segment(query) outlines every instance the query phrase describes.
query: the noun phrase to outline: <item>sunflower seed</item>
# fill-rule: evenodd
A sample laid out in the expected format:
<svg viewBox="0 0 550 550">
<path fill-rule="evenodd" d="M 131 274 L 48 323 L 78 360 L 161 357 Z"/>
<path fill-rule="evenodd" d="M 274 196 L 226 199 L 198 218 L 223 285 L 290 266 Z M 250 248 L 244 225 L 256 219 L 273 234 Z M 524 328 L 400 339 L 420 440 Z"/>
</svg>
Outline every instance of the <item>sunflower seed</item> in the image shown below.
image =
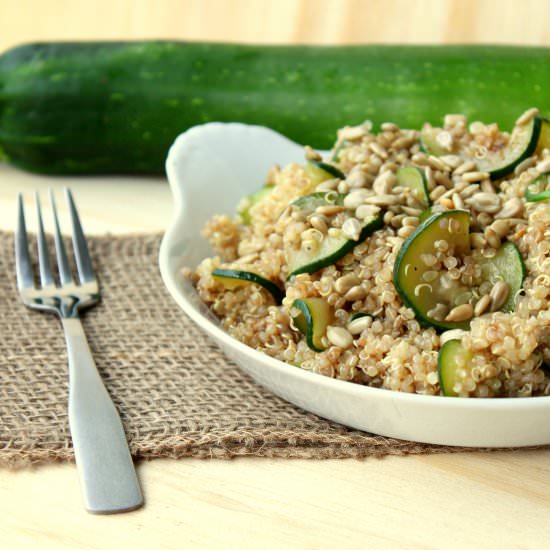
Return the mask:
<svg viewBox="0 0 550 550">
<path fill-rule="evenodd" d="M 363 205 L 358 206 L 355 212 L 355 216 L 361 220 L 365 220 L 373 216 L 377 215 L 380 211 L 380 207 L 373 205 L 361 204 Z M 393 218 L 393 213 L 387 211 L 384 217 L 384 221 L 386 222 L 386 215 L 391 213 Z"/>
<path fill-rule="evenodd" d="M 345 294 L 344 298 L 348 301 L 352 302 L 364 299 L 367 293 L 364 287 L 360 285 L 355 285 Z"/>
<path fill-rule="evenodd" d="M 328 227 L 326 221 L 326 220 L 323 216 L 317 215 L 313 215 L 309 220 L 311 225 L 316 229 L 322 233 L 326 233 L 328 231 Z"/>
<path fill-rule="evenodd" d="M 345 181 L 346 181 L 347 185 L 352 189 L 366 187 L 368 180 L 367 174 L 362 170 L 360 166 L 355 166 L 350 172 Z"/>
<path fill-rule="evenodd" d="M 316 213 L 321 215 L 332 216 L 341 212 L 345 211 L 347 209 L 343 206 L 337 205 L 324 205 L 316 208 Z"/>
<path fill-rule="evenodd" d="M 455 169 L 453 172 L 453 175 L 462 175 L 465 173 L 475 170 L 476 166 L 474 162 L 472 161 L 466 161 Z"/>
<path fill-rule="evenodd" d="M 358 219 L 352 217 L 347 219 L 342 226 L 342 231 L 345 236 L 354 241 L 358 241 L 362 230 L 362 225 Z"/>
<path fill-rule="evenodd" d="M 364 202 L 368 204 L 380 206 L 385 206 L 399 204 L 400 200 L 398 196 L 387 194 L 381 194 L 383 195 L 372 196 L 367 198 Z"/>
<path fill-rule="evenodd" d="M 345 328 L 336 326 L 328 326 L 326 335 L 330 343 L 338 347 L 345 349 L 351 346 L 353 342 L 353 337 Z"/>
<path fill-rule="evenodd" d="M 489 174 L 488 172 L 476 171 L 470 171 L 472 172 L 467 172 L 462 174 L 462 179 L 467 182 L 476 182 L 484 180 L 489 178 Z"/>
<path fill-rule="evenodd" d="M 334 284 L 334 287 L 337 292 L 341 294 L 345 294 L 349 289 L 359 284 L 361 280 L 355 275 L 351 273 L 342 276 L 337 279 Z"/>
<path fill-rule="evenodd" d="M 481 315 L 487 310 L 491 303 L 491 297 L 488 295 L 484 295 L 479 299 L 475 305 L 474 310 L 474 314 L 475 316 L 479 316 Z"/>
<path fill-rule="evenodd" d="M 366 129 L 361 126 L 356 126 L 354 127 L 345 127 L 339 131 L 339 138 L 343 140 L 355 141 L 360 139 L 364 137 L 368 133 Z"/>
<path fill-rule="evenodd" d="M 501 210 L 495 215 L 495 219 L 499 219 L 512 218 L 519 217 L 523 210 L 523 204 L 522 200 L 518 197 L 513 197 L 504 203 Z"/>
<path fill-rule="evenodd" d="M 346 208 L 350 209 L 354 209 L 361 205 L 368 196 L 372 195 L 372 191 L 365 189 L 354 189 L 348 194 L 344 197 L 343 204 Z"/>
<path fill-rule="evenodd" d="M 353 335 L 357 335 L 362 333 L 366 329 L 370 327 L 372 323 L 372 319 L 369 315 L 365 315 L 354 319 L 348 323 L 347 328 L 349 332 Z"/>
<path fill-rule="evenodd" d="M 462 198 L 457 192 L 453 192 L 452 196 L 452 200 L 454 208 L 461 209 L 463 209 L 465 205 L 464 206 L 464 202 Z"/>
<path fill-rule="evenodd" d="M 531 108 L 524 112 L 516 121 L 516 125 L 521 126 L 525 125 L 529 122 L 530 122 L 533 117 L 539 113 L 539 109 L 535 108 Z"/>
<path fill-rule="evenodd" d="M 495 250 L 499 248 L 501 243 L 501 239 L 499 235 L 490 227 L 487 227 L 484 232 L 485 238 L 487 242 L 491 247 L 495 249 Z"/>
<path fill-rule="evenodd" d="M 491 312 L 497 311 L 503 306 L 507 299 L 509 294 L 510 289 L 509 285 L 505 282 L 501 280 L 496 283 L 493 287 L 490 294 L 491 302 Z"/>
<path fill-rule="evenodd" d="M 465 203 L 471 206 L 480 212 L 495 213 L 500 209 L 501 205 L 501 200 L 499 195 L 491 193 L 482 192 L 478 192 L 473 195 L 469 198 L 465 200 Z"/>
<path fill-rule="evenodd" d="M 305 159 L 307 160 L 314 161 L 318 161 L 322 160 L 322 156 L 316 151 L 313 148 L 308 145 L 306 145 L 304 149 L 305 151 Z"/>
<path fill-rule="evenodd" d="M 550 171 L 550 158 L 546 158 L 538 163 L 536 166 L 537 171 L 540 173 L 549 173 Z"/>
<path fill-rule="evenodd" d="M 463 304 L 453 308 L 444 319 L 447 322 L 459 322 L 468 320 L 472 318 L 473 314 L 473 308 L 471 304 Z"/>
<path fill-rule="evenodd" d="M 536 161 L 535 157 L 528 157 L 521 162 L 516 166 L 514 170 L 514 174 L 517 176 L 529 168 L 535 165 Z"/>
<path fill-rule="evenodd" d="M 373 183 L 372 187 L 376 194 L 381 195 L 390 194 L 393 188 L 397 181 L 396 177 L 392 172 L 388 171 L 381 174 L 377 177 Z"/>
</svg>

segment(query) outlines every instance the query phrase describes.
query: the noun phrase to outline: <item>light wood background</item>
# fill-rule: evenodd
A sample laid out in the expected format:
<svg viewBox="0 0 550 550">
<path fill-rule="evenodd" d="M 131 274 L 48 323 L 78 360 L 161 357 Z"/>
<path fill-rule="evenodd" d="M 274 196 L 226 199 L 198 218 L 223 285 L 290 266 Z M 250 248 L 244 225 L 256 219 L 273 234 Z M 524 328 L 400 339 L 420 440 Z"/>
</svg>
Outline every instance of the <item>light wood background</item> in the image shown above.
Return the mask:
<svg viewBox="0 0 550 550">
<path fill-rule="evenodd" d="M 333 461 L 276 460 L 245 458 L 232 461 L 160 460 L 137 465 L 146 498 L 146 508 L 123 516 L 92 516 L 83 511 L 74 465 L 56 465 L 13 472 L 0 469 L 0 549 L 136 549 L 223 548 L 332 549 L 363 548 L 420 549 L 499 548 L 543 549 L 550 548 L 550 450 L 509 452 Z M 0 50 L 29 40 L 62 40 L 158 38 L 276 43 L 352 43 L 361 42 L 450 43 L 472 42 L 550 45 L 550 2 L 543 0 L 501 1 L 449 0 L 43 0 L 0 0 Z M 16 192 L 53 187 L 55 191 L 70 182 L 79 205 L 88 232 L 161 231 L 172 211 L 170 192 L 162 179 L 101 178 L 93 180 L 37 177 L 0 164 L 0 230 L 14 227 L 14 199 Z"/>
<path fill-rule="evenodd" d="M 263 43 L 355 43 L 359 42 L 450 43 L 476 42 L 550 45 L 550 3 L 546 0 L 213 0 L 0 0 L 0 50 L 25 41 L 138 38 L 173 38 L 193 40 L 237 41 Z"/>
</svg>

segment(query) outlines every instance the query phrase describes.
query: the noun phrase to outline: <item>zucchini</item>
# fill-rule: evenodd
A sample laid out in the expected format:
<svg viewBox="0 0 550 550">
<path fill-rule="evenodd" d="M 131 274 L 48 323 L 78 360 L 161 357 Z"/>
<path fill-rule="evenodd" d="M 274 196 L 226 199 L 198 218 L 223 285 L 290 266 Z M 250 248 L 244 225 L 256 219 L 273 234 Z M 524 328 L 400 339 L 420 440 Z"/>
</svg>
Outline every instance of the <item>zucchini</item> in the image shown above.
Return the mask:
<svg viewBox="0 0 550 550">
<path fill-rule="evenodd" d="M 302 248 L 296 249 L 289 246 L 285 247 L 285 252 L 289 273 L 289 278 L 300 273 L 313 273 L 325 267 L 334 263 L 349 252 L 358 244 L 363 241 L 376 230 L 383 226 L 383 214 L 381 210 L 380 212 L 362 220 L 362 228 L 358 240 L 353 240 L 344 235 L 341 230 L 336 230 L 336 235 L 326 234 L 315 249 L 311 250 Z M 331 204 L 342 205 L 345 195 L 333 192 L 319 192 L 301 197 L 294 201 L 290 206 L 301 210 L 308 214 L 313 213 L 320 206 Z"/>
<path fill-rule="evenodd" d="M 456 300 L 460 294 L 466 293 L 466 300 L 462 304 L 470 303 L 473 307 L 474 297 L 472 289 L 457 281 L 450 287 L 443 284 L 441 274 L 434 270 L 432 259 L 427 264 L 425 257 L 436 259 L 436 241 L 444 240 L 450 245 L 454 245 L 454 257 L 469 253 L 469 212 L 462 210 L 448 210 L 443 212 L 434 214 L 420 225 L 404 242 L 396 258 L 393 275 L 394 285 L 403 302 L 414 310 L 417 317 L 422 324 L 442 329 L 468 329 L 473 312 L 472 307 L 470 318 L 460 321 L 445 321 L 446 313 L 441 315 L 441 304 L 447 308 L 447 312 L 458 304 Z M 514 311 L 516 297 L 522 288 L 526 270 L 521 254 L 515 244 L 510 241 L 503 244 L 493 257 L 487 259 L 476 250 L 472 257 L 481 268 L 481 284 L 488 282 L 493 286 L 499 281 L 504 281 L 508 287 L 508 294 L 499 309 L 508 312 Z"/>
<path fill-rule="evenodd" d="M 538 202 L 543 201 L 550 200 L 550 174 L 546 173 L 547 174 L 542 174 L 529 183 L 526 188 L 524 194 L 526 200 L 530 202 Z"/>
<path fill-rule="evenodd" d="M 438 143 L 437 136 L 443 130 L 440 128 L 435 128 L 430 125 L 432 124 L 424 124 L 421 130 L 419 138 L 421 150 L 430 155 L 441 156 L 449 154 L 452 152 Z"/>
<path fill-rule="evenodd" d="M 241 218 L 243 224 L 250 225 L 251 219 L 250 209 L 254 206 L 260 202 L 272 192 L 275 186 L 274 184 L 268 184 L 251 194 L 244 198 L 239 204 L 237 208 L 237 211 Z"/>
<path fill-rule="evenodd" d="M 463 348 L 460 340 L 450 340 L 441 347 L 438 356 L 438 374 L 441 391 L 445 396 L 458 397 L 459 393 L 455 391 L 456 384 L 460 383 L 459 371 L 462 369 L 469 370 L 472 357 L 471 353 Z"/>
<path fill-rule="evenodd" d="M 345 179 L 345 175 L 337 168 L 331 164 L 318 161 L 309 161 L 306 163 L 305 170 L 306 174 L 310 180 L 314 187 L 326 180 L 337 178 L 342 180 Z"/>
<path fill-rule="evenodd" d="M 252 272 L 232 269 L 213 269 L 212 274 L 213 278 L 223 283 L 224 287 L 229 290 L 241 287 L 250 284 L 256 284 L 261 286 L 270 293 L 277 304 L 280 305 L 284 296 L 284 293 L 278 285 L 256 273 Z"/>
<path fill-rule="evenodd" d="M 194 125 L 217 120 L 266 125 L 300 143 L 327 150 L 333 144 L 336 128 L 370 119 L 376 128 L 389 119 L 403 127 L 420 129 L 425 120 L 435 124 L 445 113 L 462 112 L 470 118 L 497 121 L 504 129 L 512 126 L 517 114 L 534 105 L 550 113 L 550 49 L 501 46 L 396 46 L 388 45 L 328 46 L 272 46 L 145 41 L 141 42 L 95 42 L 31 44 L 12 49 L 0 56 L 0 147 L 11 162 L 23 168 L 43 173 L 164 173 L 165 154 L 178 134 Z"/>
<path fill-rule="evenodd" d="M 481 159 L 472 157 L 468 150 L 445 149 L 437 141 L 437 135 L 445 130 L 438 128 L 434 128 L 428 124 L 423 127 L 420 134 L 421 147 L 429 154 L 439 156 L 452 153 L 457 154 L 468 160 L 472 160 L 476 163 L 478 170 L 489 173 L 491 180 L 497 180 L 513 172 L 514 168 L 522 161 L 534 153 L 538 145 L 543 121 L 541 117 L 535 115 L 528 124 L 515 127 L 507 145 L 498 151 L 490 151 L 485 158 Z"/>
<path fill-rule="evenodd" d="M 468 212 L 463 210 L 448 210 L 441 213 L 434 214 L 418 227 L 402 244 L 395 261 L 393 276 L 394 285 L 404 304 L 413 309 L 420 322 L 429 326 L 435 326 L 442 329 L 468 328 L 470 321 L 454 322 L 449 322 L 433 317 L 430 313 L 439 302 L 445 304 L 449 301 L 445 291 L 426 281 L 425 274 L 432 269 L 423 262 L 424 255 L 436 255 L 435 242 L 439 240 L 444 240 L 455 245 L 455 254 L 466 254 L 469 250 L 469 230 L 470 216 Z"/>
<path fill-rule="evenodd" d="M 476 159 L 476 163 L 479 170 L 489 173 L 492 180 L 497 180 L 513 172 L 514 168 L 522 161 L 533 153 L 537 147 L 541 129 L 541 118 L 535 115 L 529 123 L 522 126 L 516 126 L 506 147 L 495 153 L 489 153 L 485 159 Z"/>
<path fill-rule="evenodd" d="M 425 175 L 423 170 L 414 166 L 400 167 L 396 172 L 397 185 L 410 188 L 417 199 L 420 200 L 425 208 L 430 207 L 431 203 Z"/>
<path fill-rule="evenodd" d="M 332 310 L 328 303 L 322 298 L 305 298 L 293 300 L 292 309 L 296 310 L 292 316 L 293 322 L 296 327 L 306 338 L 307 345 L 314 351 L 320 352 L 325 349 L 322 342 L 322 338 L 326 333 L 327 327 L 330 323 L 332 319 Z"/>
<path fill-rule="evenodd" d="M 512 241 L 506 241 L 499 249 L 493 258 L 488 258 L 476 257 L 476 261 L 481 265 L 483 279 L 488 281 L 494 285 L 498 280 L 502 280 L 507 283 L 509 288 L 508 297 L 505 303 L 499 310 L 512 313 L 515 309 L 515 300 L 519 292 L 521 291 L 526 274 L 526 268 L 521 254 L 517 246 Z"/>
<path fill-rule="evenodd" d="M 543 149 L 550 149 L 550 119 L 541 117 L 541 127 L 538 144 L 537 145 L 537 153 L 542 153 Z"/>
</svg>

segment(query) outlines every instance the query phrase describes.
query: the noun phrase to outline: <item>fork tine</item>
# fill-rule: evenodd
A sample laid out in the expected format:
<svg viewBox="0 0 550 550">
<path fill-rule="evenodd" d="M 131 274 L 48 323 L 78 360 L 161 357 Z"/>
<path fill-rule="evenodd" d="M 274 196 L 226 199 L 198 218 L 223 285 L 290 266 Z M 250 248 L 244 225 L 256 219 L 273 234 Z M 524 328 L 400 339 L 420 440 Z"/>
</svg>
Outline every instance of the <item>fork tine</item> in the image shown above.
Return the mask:
<svg viewBox="0 0 550 550">
<path fill-rule="evenodd" d="M 29 253 L 27 232 L 26 227 L 22 194 L 18 193 L 18 222 L 15 240 L 15 249 L 16 267 L 17 283 L 20 290 L 34 287 L 32 267 Z"/>
<path fill-rule="evenodd" d="M 37 241 L 39 265 L 40 277 L 42 287 L 53 286 L 55 283 L 53 278 L 49 256 L 47 248 L 42 216 L 39 194 L 35 192 L 35 200 L 38 222 L 38 228 Z"/>
<path fill-rule="evenodd" d="M 70 284 L 74 283 L 66 251 L 61 233 L 55 200 L 52 190 L 50 188 L 49 193 L 50 201 L 53 213 L 55 229 L 54 238 L 57 257 L 57 261 L 61 285 Z"/>
<path fill-rule="evenodd" d="M 73 197 L 69 188 L 65 188 L 65 193 L 67 204 L 68 202 L 73 227 L 72 236 L 73 245 L 78 272 L 81 283 L 92 281 L 95 277 L 86 241 Z"/>
</svg>

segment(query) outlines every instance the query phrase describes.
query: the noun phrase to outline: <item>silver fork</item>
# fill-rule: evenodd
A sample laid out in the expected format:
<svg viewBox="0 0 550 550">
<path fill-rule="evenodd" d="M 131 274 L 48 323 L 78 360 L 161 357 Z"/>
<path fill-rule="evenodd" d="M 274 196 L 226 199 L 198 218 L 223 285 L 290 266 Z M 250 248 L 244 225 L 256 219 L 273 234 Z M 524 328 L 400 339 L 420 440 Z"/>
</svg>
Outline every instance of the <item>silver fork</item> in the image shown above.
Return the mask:
<svg viewBox="0 0 550 550">
<path fill-rule="evenodd" d="M 18 289 L 25 305 L 31 308 L 58 314 L 62 322 L 67 346 L 69 369 L 69 402 L 68 406 L 69 422 L 76 462 L 87 510 L 93 513 L 112 513 L 128 511 L 138 508 L 143 504 L 143 498 L 120 418 L 98 372 L 79 318 L 79 312 L 83 309 L 97 304 L 100 298 L 99 285 L 93 269 L 86 242 L 73 198 L 69 189 L 64 189 L 72 222 L 72 241 L 80 283 L 75 282 L 61 234 L 54 195 L 50 190 L 50 200 L 54 221 L 54 237 L 58 268 L 59 286 L 55 281 L 48 254 L 39 196 L 35 195 L 38 223 L 37 242 L 40 285 L 35 285 L 29 250 L 22 194 L 18 195 L 18 225 L 15 240 L 15 254 Z"/>
</svg>

